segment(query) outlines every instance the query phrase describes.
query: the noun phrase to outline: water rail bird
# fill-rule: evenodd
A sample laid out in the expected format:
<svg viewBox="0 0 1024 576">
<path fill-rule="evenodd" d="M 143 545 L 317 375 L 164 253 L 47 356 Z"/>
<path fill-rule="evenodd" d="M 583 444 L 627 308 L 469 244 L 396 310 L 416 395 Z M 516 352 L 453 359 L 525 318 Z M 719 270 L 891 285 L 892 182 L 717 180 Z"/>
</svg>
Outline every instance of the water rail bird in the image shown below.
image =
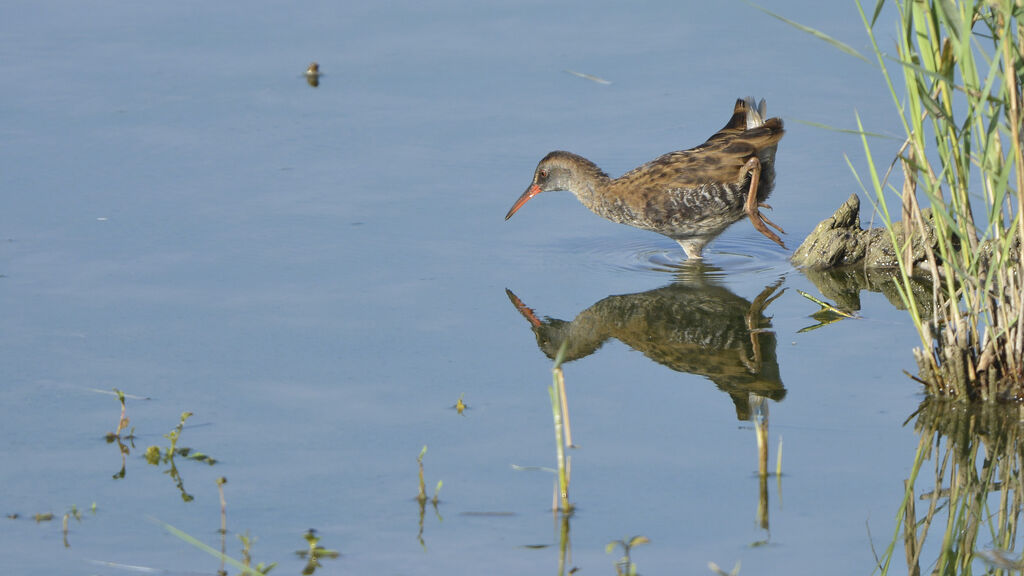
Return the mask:
<svg viewBox="0 0 1024 576">
<path fill-rule="evenodd" d="M 592 212 L 609 220 L 660 233 L 677 241 L 689 258 L 701 258 L 704 246 L 731 225 L 747 215 L 758 231 L 784 248 L 784 243 L 768 226 L 784 231 L 760 212 L 759 208 L 771 208 L 764 202 L 773 190 L 775 177 L 774 163 L 777 146 L 784 134 L 781 118 L 766 118 L 766 106 L 763 99 L 758 106 L 752 98 L 736 100 L 732 117 L 725 126 L 697 147 L 665 154 L 614 179 L 589 160 L 571 152 L 555 151 L 548 154 L 538 164 L 531 183 L 505 216 L 506 221 L 529 200 L 541 192 L 560 190 L 570 191 Z"/>
</svg>

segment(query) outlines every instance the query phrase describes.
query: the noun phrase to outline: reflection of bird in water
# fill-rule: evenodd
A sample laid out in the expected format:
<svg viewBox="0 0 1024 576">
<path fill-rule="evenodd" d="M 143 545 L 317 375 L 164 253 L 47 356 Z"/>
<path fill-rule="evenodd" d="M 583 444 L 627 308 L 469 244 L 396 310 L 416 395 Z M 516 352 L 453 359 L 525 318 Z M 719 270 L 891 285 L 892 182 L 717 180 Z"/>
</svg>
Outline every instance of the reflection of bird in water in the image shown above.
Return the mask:
<svg viewBox="0 0 1024 576">
<path fill-rule="evenodd" d="M 696 282 L 685 280 L 643 293 L 608 296 L 580 313 L 570 322 L 546 317 L 542 320 L 511 291 L 506 289 L 508 297 L 531 325 L 539 347 L 546 356 L 554 359 L 563 342 L 567 342 L 565 362 L 582 358 L 594 353 L 610 338 L 617 339 L 651 359 L 676 371 L 706 376 L 731 397 L 735 404 L 738 420 L 748 420 L 750 414 L 749 397 L 750 393 L 780 401 L 786 392 L 780 377 L 776 351 L 776 336 L 770 329 L 770 319 L 764 316 L 764 309 L 782 293 L 778 291 L 781 281 L 767 287 L 751 302 L 737 296 L 724 287 L 702 280 Z"/>
<path fill-rule="evenodd" d="M 312 62 L 308 67 L 304 75 L 306 79 L 308 84 L 314 88 L 319 86 L 319 80 L 322 75 L 319 70 L 319 66 L 317 62 Z"/>
<path fill-rule="evenodd" d="M 550 152 L 538 165 L 531 184 L 506 214 L 506 221 L 531 198 L 544 191 L 569 190 L 591 211 L 609 220 L 660 233 L 677 241 L 690 258 L 701 258 L 703 247 L 733 223 L 747 216 L 758 231 L 784 248 L 783 241 L 765 225 L 782 230 L 758 211 L 774 188 L 774 163 L 777 146 L 784 134 L 782 119 L 776 118 L 766 119 L 766 107 L 763 99 L 758 107 L 752 99 L 736 101 L 733 114 L 727 125 L 698 147 L 666 154 L 613 179 L 585 157 L 563 151 Z"/>
</svg>

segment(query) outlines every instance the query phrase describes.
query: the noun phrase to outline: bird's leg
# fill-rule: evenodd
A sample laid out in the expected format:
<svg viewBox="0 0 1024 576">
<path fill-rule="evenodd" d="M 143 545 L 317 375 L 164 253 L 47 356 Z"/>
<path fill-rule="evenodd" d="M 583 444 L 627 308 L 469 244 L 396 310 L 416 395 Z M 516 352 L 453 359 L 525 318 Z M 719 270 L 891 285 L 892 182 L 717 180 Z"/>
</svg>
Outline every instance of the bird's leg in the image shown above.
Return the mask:
<svg viewBox="0 0 1024 576">
<path fill-rule="evenodd" d="M 765 288 L 753 301 L 745 315 L 745 319 L 750 338 L 753 355 L 752 361 L 743 355 L 742 359 L 752 373 L 760 373 L 762 358 L 759 335 L 763 333 L 771 332 L 770 328 L 761 328 L 760 323 L 768 306 L 784 293 L 785 289 L 776 293 L 783 280 L 779 281 Z"/>
<path fill-rule="evenodd" d="M 759 207 L 771 208 L 766 204 L 757 202 L 757 192 L 759 183 L 761 168 L 761 164 L 758 158 L 754 156 L 744 165 L 743 170 L 750 172 L 750 187 L 745 205 L 745 211 L 755 228 L 764 235 L 784 248 L 786 248 L 780 237 L 770 230 L 769 230 L 766 224 L 771 226 L 780 232 L 785 233 L 783 229 L 763 215 L 759 210 Z"/>
<path fill-rule="evenodd" d="M 703 248 L 707 242 L 706 239 L 696 238 L 690 238 L 686 239 L 676 239 L 677 243 L 682 247 L 689 260 L 698 260 L 702 259 L 702 252 Z"/>
</svg>

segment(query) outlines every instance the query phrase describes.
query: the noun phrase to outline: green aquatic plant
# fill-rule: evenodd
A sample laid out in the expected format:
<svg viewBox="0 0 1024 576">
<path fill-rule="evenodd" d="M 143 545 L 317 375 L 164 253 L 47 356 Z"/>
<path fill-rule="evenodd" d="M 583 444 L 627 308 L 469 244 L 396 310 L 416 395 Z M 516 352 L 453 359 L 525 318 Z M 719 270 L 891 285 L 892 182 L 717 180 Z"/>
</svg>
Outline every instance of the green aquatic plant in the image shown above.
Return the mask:
<svg viewBox="0 0 1024 576">
<path fill-rule="evenodd" d="M 262 563 L 252 566 L 252 547 L 257 539 L 251 536 L 248 530 L 243 534 L 239 534 L 238 537 L 242 545 L 242 565 L 247 569 L 247 573 L 254 573 L 262 576 L 269 573 L 277 565 L 276 561 L 269 564 Z"/>
<path fill-rule="evenodd" d="M 839 308 L 834 305 L 819 299 L 812 295 L 800 290 L 796 290 L 800 295 L 818 305 L 821 308 L 810 316 L 820 323 L 811 326 L 805 327 L 796 332 L 801 333 L 808 332 L 826 326 L 844 319 L 853 319 L 860 318 L 855 313 L 847 312 Z"/>
<path fill-rule="evenodd" d="M 195 498 L 184 489 L 184 482 L 177 468 L 175 457 L 179 456 L 188 460 L 204 463 L 212 466 L 216 464 L 216 460 L 201 452 L 194 451 L 187 447 L 179 448 L 177 445 L 186 422 L 193 414 L 185 411 L 181 416 L 178 425 L 168 433 L 163 436 L 170 441 L 170 446 L 165 448 L 154 445 L 148 447 L 143 455 L 149 465 L 158 466 L 164 464 L 169 466 L 165 472 L 173 479 L 181 494 L 183 501 L 189 502 Z"/>
<path fill-rule="evenodd" d="M 195 451 L 191 448 L 185 447 L 179 448 L 177 445 L 186 422 L 193 414 L 192 412 L 184 412 L 181 416 L 178 425 L 163 436 L 171 442 L 169 447 L 162 449 L 156 446 L 151 446 L 147 448 L 146 455 L 147 461 L 152 464 L 157 463 L 161 461 L 166 462 L 178 456 L 213 466 L 218 462 L 213 458 L 201 452 Z"/>
<path fill-rule="evenodd" d="M 300 557 L 308 560 L 302 571 L 302 575 L 309 576 L 315 573 L 316 569 L 322 567 L 320 560 L 324 558 L 337 558 L 341 556 L 340 552 L 333 550 L 327 549 L 319 545 L 320 538 L 314 529 L 309 529 L 303 536 L 309 546 L 307 550 L 300 550 L 295 553 Z"/>
<path fill-rule="evenodd" d="M 623 552 L 621 557 L 615 561 L 616 576 L 636 576 L 637 572 L 637 567 L 631 558 L 633 547 L 650 542 L 649 538 L 641 535 L 637 535 L 619 540 L 612 541 L 606 545 L 606 553 L 610 554 L 617 548 L 621 548 Z"/>
<path fill-rule="evenodd" d="M 920 335 L 922 347 L 915 351 L 920 377 L 930 393 L 963 399 L 1024 400 L 1024 256 L 1020 244 L 1024 227 L 1024 155 L 1021 128 L 1023 113 L 1020 72 L 1024 61 L 1024 6 L 1012 0 L 897 0 L 891 3 L 898 13 L 896 56 L 887 56 L 879 47 L 874 30 L 885 0 L 879 0 L 870 19 L 857 3 L 874 52 L 901 119 L 906 138 L 896 160 L 904 175 L 899 188 L 888 182 L 888 173 L 880 179 L 867 138 L 862 136 L 873 195 L 898 255 L 904 300 Z M 927 261 L 920 266 L 930 275 L 934 289 L 931 314 L 917 308 L 911 295 L 911 277 L 920 271 L 908 260 L 913 237 L 928 237 L 928 227 L 934 228 L 935 248 L 927 247 Z M 903 72 L 904 90 L 897 90 L 885 64 L 892 58 Z M 890 194 L 898 200 L 903 222 L 893 221 Z M 931 209 L 927 212 L 917 198 L 921 193 Z"/>
<path fill-rule="evenodd" d="M 251 549 L 257 538 L 249 536 L 248 530 L 244 535 L 239 533 L 239 539 L 242 544 L 242 561 L 237 560 L 217 550 L 185 532 L 167 523 L 159 522 L 161 526 L 171 534 L 194 547 L 217 558 L 248 576 L 266 576 L 278 563 L 272 563 L 268 564 L 260 563 L 254 566 L 252 564 Z"/>
<path fill-rule="evenodd" d="M 224 494 L 224 485 L 228 483 L 226 477 L 218 477 L 216 481 L 218 489 L 218 493 L 220 505 L 220 509 L 221 525 L 220 532 L 222 535 L 227 533 L 227 528 L 226 524 L 227 520 L 226 515 L 227 503 Z"/>
<path fill-rule="evenodd" d="M 248 530 L 243 534 L 237 536 L 241 544 L 241 560 L 237 560 L 226 554 L 226 500 L 224 496 L 224 487 L 228 480 L 224 477 L 219 477 L 216 481 L 220 501 L 221 519 L 221 527 L 219 531 L 221 538 L 221 547 L 219 551 L 181 530 L 169 524 L 157 521 L 162 527 L 176 537 L 220 560 L 221 564 L 217 573 L 226 575 L 225 565 L 229 565 L 240 570 L 240 574 L 252 576 L 263 576 L 269 573 L 277 564 L 276 562 L 254 564 L 252 556 L 252 549 L 257 539 L 251 536 Z"/>
<path fill-rule="evenodd" d="M 133 427 L 126 436 L 121 434 L 130 426 L 130 421 L 126 413 L 126 396 L 124 392 L 116 388 L 112 389 L 120 401 L 120 415 L 117 427 L 114 432 L 109 432 L 104 436 L 105 440 L 108 444 L 116 442 L 121 458 L 121 467 L 119 471 L 113 475 L 113 479 L 121 479 L 125 477 L 126 473 L 127 457 L 134 446 L 135 435 Z"/>
<path fill-rule="evenodd" d="M 1024 250 L 1020 249 L 1024 232 L 1024 102 L 1021 88 L 1024 65 L 1024 3 L 1016 0 L 877 0 L 870 18 L 859 1 L 855 1 L 877 63 L 903 127 L 904 142 L 883 174 L 859 115 L 856 122 L 868 167 L 864 177 L 848 162 L 858 182 L 874 202 L 894 248 L 893 263 L 899 269 L 898 289 L 922 342 L 914 352 L 920 378 L 929 393 L 967 400 L 1024 400 Z M 876 30 L 885 7 L 896 12 L 896 30 L 887 29 L 884 35 L 894 34 L 895 54 L 888 54 L 879 46 Z M 916 275 L 929 276 L 933 289 L 931 302 L 922 307 L 913 296 Z M 821 32 L 785 21 L 863 59 L 857 51 Z M 902 88 L 890 73 L 890 66 L 902 76 Z M 902 174 L 901 183 L 890 180 L 897 168 Z"/>
<path fill-rule="evenodd" d="M 451 407 L 456 410 L 459 415 L 464 415 L 464 411 L 468 408 L 468 405 L 464 402 L 464 398 L 465 394 L 463 392 L 459 397 L 456 403 Z"/>
<path fill-rule="evenodd" d="M 121 409 L 117 427 L 115 431 L 107 434 L 106 438 L 109 443 L 116 437 L 120 437 L 122 432 L 127 429 L 130 424 L 130 421 L 126 413 L 126 397 L 124 392 L 116 388 L 112 389 L 119 399 Z M 134 438 L 134 427 L 129 433 L 128 438 Z"/>
<path fill-rule="evenodd" d="M 227 482 L 226 477 L 221 476 L 216 479 L 220 506 L 220 526 L 219 533 L 221 537 L 221 554 L 226 557 L 227 547 L 227 504 L 224 492 L 224 487 Z M 225 573 L 223 559 L 220 568 L 220 573 Z"/>
<path fill-rule="evenodd" d="M 73 504 L 63 516 L 62 523 L 62 530 L 63 544 L 65 548 L 71 548 L 68 540 L 69 528 L 69 520 L 73 518 L 80 523 L 82 519 L 82 512 Z M 95 513 L 96 505 L 94 502 L 91 508 L 92 513 Z"/>
<path fill-rule="evenodd" d="M 424 445 L 417 458 L 418 468 L 419 486 L 417 498 L 419 502 L 424 503 L 428 500 L 425 487 L 423 459 L 427 451 L 427 446 Z M 439 492 L 443 484 L 442 480 L 437 482 L 433 496 L 430 500 L 435 507 L 439 501 Z"/>
<path fill-rule="evenodd" d="M 444 521 L 438 509 L 439 499 L 439 493 L 443 483 L 438 480 L 433 497 L 429 499 L 426 495 L 423 460 L 428 447 L 424 445 L 417 458 L 419 483 L 419 490 L 416 499 L 419 508 L 417 540 L 426 551 L 426 544 L 423 536 L 425 519 L 426 503 L 430 502 L 439 521 Z"/>
</svg>

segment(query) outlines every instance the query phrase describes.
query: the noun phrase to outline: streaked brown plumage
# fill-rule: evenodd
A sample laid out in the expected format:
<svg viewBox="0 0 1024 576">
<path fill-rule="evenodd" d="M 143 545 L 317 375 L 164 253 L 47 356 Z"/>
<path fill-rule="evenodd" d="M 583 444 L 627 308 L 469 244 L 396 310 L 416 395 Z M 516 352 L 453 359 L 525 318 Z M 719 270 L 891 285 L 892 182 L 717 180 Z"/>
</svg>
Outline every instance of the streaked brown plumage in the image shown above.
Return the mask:
<svg viewBox="0 0 1024 576">
<path fill-rule="evenodd" d="M 737 100 L 733 115 L 727 124 L 700 146 L 687 150 L 671 152 L 613 179 L 584 157 L 566 151 L 554 151 L 545 156 L 537 166 L 532 183 L 506 214 L 506 221 L 532 197 L 542 192 L 568 189 L 592 212 L 609 220 L 660 233 L 676 240 L 690 258 L 700 258 L 705 245 L 730 225 L 747 215 L 762 234 L 784 247 L 783 241 L 765 225 L 784 231 L 759 212 L 774 187 L 774 162 L 777 145 L 784 134 L 782 119 L 776 118 L 765 119 L 766 108 L 763 99 L 758 107 L 750 98 Z"/>
</svg>

